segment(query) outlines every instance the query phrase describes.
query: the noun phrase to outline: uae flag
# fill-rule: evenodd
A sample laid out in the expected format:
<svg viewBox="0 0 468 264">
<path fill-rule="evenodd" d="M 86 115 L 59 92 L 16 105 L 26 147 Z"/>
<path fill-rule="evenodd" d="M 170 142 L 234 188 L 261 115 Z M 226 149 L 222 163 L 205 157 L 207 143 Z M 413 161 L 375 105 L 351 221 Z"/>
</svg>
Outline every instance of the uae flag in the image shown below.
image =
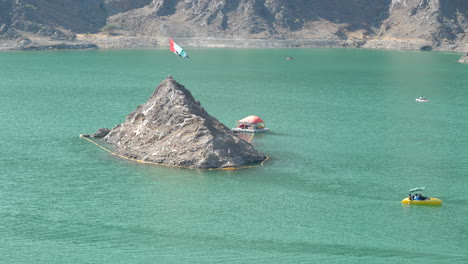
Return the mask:
<svg viewBox="0 0 468 264">
<path fill-rule="evenodd" d="M 170 50 L 179 56 L 183 58 L 189 58 L 188 56 L 183 49 L 170 38 L 169 40 L 170 42 Z"/>
</svg>

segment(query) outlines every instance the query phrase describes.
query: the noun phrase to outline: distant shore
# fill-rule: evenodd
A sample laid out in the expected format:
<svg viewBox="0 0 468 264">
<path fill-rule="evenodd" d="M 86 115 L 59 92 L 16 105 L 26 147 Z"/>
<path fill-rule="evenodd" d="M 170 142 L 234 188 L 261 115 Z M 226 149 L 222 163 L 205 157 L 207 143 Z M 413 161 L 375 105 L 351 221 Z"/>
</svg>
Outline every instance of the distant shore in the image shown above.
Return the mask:
<svg viewBox="0 0 468 264">
<path fill-rule="evenodd" d="M 179 44 L 188 47 L 205 47 L 228 48 L 358 48 L 400 50 L 427 51 L 446 51 L 463 53 L 468 51 L 468 43 L 439 43 L 435 44 L 428 41 L 417 39 L 381 39 L 377 38 L 361 39 L 255 39 L 233 38 L 174 38 Z M 71 41 L 67 40 L 52 40 L 44 38 L 31 38 L 15 40 L 0 40 L 0 50 L 46 50 L 69 49 L 91 49 L 96 48 L 111 49 L 134 48 L 149 48 L 164 47 L 168 46 L 166 37 L 139 36 L 115 35 L 101 34 L 78 34 L 76 40 Z"/>
</svg>

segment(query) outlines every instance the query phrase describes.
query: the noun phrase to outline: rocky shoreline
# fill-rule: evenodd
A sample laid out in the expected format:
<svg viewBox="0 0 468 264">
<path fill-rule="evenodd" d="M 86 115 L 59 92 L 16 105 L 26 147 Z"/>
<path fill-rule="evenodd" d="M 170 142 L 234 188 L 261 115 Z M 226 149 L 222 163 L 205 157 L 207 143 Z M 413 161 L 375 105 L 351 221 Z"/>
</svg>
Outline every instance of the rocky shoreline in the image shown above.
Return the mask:
<svg viewBox="0 0 468 264">
<path fill-rule="evenodd" d="M 96 49 L 99 47 L 95 44 L 89 43 L 77 44 L 57 43 L 59 44 L 45 45 L 32 45 L 24 47 L 21 47 L 18 49 L 23 50 L 53 50 L 74 49 Z"/>
<path fill-rule="evenodd" d="M 461 63 L 468 64 L 468 52 L 466 53 L 462 56 L 458 62 Z"/>
<path fill-rule="evenodd" d="M 375 49 L 398 50 L 429 51 L 437 51 L 468 52 L 468 43 L 439 43 L 435 44 L 424 40 L 396 39 L 381 39 L 377 38 L 361 39 L 312 39 L 258 39 L 236 38 L 174 38 L 179 43 L 187 47 L 201 47 L 232 48 L 362 48 Z M 166 38 L 146 36 L 135 36 L 96 34 L 82 34 L 77 36 L 77 40 L 67 41 L 56 41 L 38 38 L 11 40 L 0 40 L 0 50 L 45 50 L 68 49 L 93 49 L 97 48 L 110 49 L 135 48 L 151 48 L 164 47 L 168 46 Z"/>
<path fill-rule="evenodd" d="M 178 43 L 186 47 L 229 48 L 357 48 L 391 50 L 424 51 L 438 51 L 464 53 L 468 52 L 468 43 L 440 43 L 434 44 L 428 41 L 423 40 L 393 39 L 381 39 L 377 38 L 361 39 L 257 39 L 232 38 L 175 38 Z M 167 38 L 144 36 L 111 35 L 99 33 L 97 34 L 78 34 L 76 40 L 57 41 L 39 38 L 12 40 L 0 40 L 0 50 L 54 50 L 77 49 L 99 49 L 156 48 L 167 47 Z M 466 55 L 459 59 L 459 63 L 468 63 L 468 59 Z"/>
</svg>

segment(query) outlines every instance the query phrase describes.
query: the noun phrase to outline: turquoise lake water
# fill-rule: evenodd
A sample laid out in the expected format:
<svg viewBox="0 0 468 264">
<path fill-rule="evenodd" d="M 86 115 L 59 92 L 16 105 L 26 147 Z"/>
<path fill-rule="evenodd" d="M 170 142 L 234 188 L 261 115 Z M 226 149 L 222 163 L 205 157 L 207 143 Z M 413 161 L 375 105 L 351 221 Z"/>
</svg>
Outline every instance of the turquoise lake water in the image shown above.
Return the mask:
<svg viewBox="0 0 468 264">
<path fill-rule="evenodd" d="M 468 66 L 457 63 L 460 54 L 341 49 L 188 49 L 189 61 L 179 58 L 165 49 L 150 50 L 109 50 L 0 53 L 0 111 L 2 131 L 0 165 L 0 259 L 5 263 L 468 263 Z M 92 133 L 102 126 L 111 128 L 125 120 L 125 116 L 148 99 L 158 83 L 170 75 L 187 87 L 208 112 L 230 127 L 239 119 L 249 115 L 259 115 L 273 132 L 254 137 L 253 145 L 271 158 L 263 166 L 235 171 L 211 171 L 182 169 L 139 164 L 117 158 L 79 137 L 83 133 Z M 399 202 L 408 195 L 408 189 L 426 185 L 429 195 L 443 199 L 441 207 L 404 206 Z M 429 97 L 429 103 L 415 103 L 418 96 Z"/>
</svg>

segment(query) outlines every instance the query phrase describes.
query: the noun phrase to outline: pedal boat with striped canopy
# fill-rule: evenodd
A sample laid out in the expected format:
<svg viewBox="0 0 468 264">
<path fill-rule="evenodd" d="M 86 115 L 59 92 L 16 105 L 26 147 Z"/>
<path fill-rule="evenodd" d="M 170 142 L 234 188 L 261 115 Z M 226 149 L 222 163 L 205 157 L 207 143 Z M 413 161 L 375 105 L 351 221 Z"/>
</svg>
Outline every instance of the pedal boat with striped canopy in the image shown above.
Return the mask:
<svg viewBox="0 0 468 264">
<path fill-rule="evenodd" d="M 442 203 L 442 199 L 441 201 L 439 198 L 431 197 L 427 197 L 423 195 L 425 188 L 426 187 L 419 187 L 409 190 L 409 197 L 408 197 L 407 197 L 401 201 L 402 204 L 421 205 L 439 205 L 439 207 Z M 417 197 L 421 197 L 424 199 L 417 199 L 409 198 L 414 196 L 417 195 Z"/>
<path fill-rule="evenodd" d="M 265 123 L 260 117 L 252 115 L 253 116 L 249 116 L 237 121 L 236 123 L 236 127 L 231 129 L 233 132 L 244 133 L 259 133 L 266 132 L 270 131 L 270 129 L 265 127 Z"/>
</svg>

